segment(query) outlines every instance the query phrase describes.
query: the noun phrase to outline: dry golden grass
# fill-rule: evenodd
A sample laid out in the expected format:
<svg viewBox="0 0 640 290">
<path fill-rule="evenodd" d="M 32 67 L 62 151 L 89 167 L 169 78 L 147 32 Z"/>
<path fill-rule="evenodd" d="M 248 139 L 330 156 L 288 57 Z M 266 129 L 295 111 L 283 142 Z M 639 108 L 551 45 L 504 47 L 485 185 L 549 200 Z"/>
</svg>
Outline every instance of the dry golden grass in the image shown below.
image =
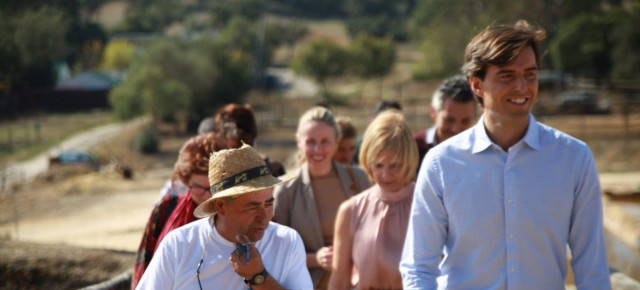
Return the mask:
<svg viewBox="0 0 640 290">
<path fill-rule="evenodd" d="M 30 117 L 21 118 L 14 121 L 4 121 L 0 123 L 0 165 L 4 163 L 24 160 L 43 152 L 50 147 L 77 133 L 96 127 L 107 124 L 114 121 L 113 114 L 109 111 L 93 111 L 87 112 L 68 114 L 56 114 L 38 115 Z"/>
</svg>

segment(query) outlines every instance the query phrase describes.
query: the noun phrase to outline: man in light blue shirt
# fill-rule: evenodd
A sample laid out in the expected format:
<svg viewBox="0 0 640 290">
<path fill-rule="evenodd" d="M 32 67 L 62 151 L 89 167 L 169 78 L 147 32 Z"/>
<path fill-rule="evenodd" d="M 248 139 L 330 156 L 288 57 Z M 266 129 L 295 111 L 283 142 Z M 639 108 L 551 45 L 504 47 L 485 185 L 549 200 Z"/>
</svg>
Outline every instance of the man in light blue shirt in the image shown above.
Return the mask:
<svg viewBox="0 0 640 290">
<path fill-rule="evenodd" d="M 431 149 L 423 161 L 417 180 L 411 214 L 400 267 L 405 289 L 563 289 L 567 271 L 567 243 L 572 251 L 571 263 L 577 289 L 611 289 L 603 230 L 601 196 L 598 174 L 591 151 L 584 143 L 566 134 L 537 122 L 531 114 L 537 95 L 538 85 L 537 74 L 541 56 L 537 46 L 545 39 L 545 32 L 521 21 L 514 25 L 491 26 L 480 33 L 467 45 L 463 69 L 477 98 L 485 111 L 476 125 Z"/>
</svg>

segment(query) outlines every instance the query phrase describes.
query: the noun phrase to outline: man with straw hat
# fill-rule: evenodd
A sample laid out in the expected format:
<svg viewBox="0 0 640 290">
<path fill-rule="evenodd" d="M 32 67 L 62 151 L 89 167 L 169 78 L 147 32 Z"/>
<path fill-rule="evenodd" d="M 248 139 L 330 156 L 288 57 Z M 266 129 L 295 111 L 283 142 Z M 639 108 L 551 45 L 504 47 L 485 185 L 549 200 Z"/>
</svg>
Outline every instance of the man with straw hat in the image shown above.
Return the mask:
<svg viewBox="0 0 640 290">
<path fill-rule="evenodd" d="M 247 289 L 309 289 L 313 287 L 306 265 L 306 257 L 302 240 L 296 231 L 285 226 L 270 222 L 273 215 L 273 187 L 285 181 L 272 176 L 260 155 L 250 146 L 245 144 L 241 148 L 224 150 L 213 153 L 210 158 L 208 175 L 211 186 L 212 197 L 198 206 L 193 214 L 201 219 L 174 230 L 168 234 L 162 241 L 136 289 Z"/>
</svg>

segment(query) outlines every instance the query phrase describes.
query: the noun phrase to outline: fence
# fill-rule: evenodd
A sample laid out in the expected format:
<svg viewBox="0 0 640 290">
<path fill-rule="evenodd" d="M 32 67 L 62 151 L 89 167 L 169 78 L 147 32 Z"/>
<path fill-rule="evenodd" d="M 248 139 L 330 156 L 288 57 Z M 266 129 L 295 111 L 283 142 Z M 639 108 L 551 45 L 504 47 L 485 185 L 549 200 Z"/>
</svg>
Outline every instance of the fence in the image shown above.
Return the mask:
<svg viewBox="0 0 640 290">
<path fill-rule="evenodd" d="M 535 106 L 534 115 L 538 121 L 560 130 L 586 142 L 591 148 L 601 171 L 635 171 L 640 170 L 640 119 L 640 100 L 635 100 L 631 98 L 620 98 L 616 100 L 607 102 L 607 110 L 599 111 L 588 111 L 572 110 L 568 112 L 561 111 L 559 105 L 548 100 L 549 96 L 541 96 L 541 100 Z M 315 105 L 317 99 L 284 99 L 272 102 L 269 106 L 255 111 L 259 128 L 258 145 L 270 147 L 280 147 L 272 153 L 266 152 L 283 161 L 295 148 L 295 131 L 299 117 L 309 108 Z M 342 104 L 331 107 L 333 114 L 349 116 L 361 135 L 364 131 L 372 116 L 372 109 L 379 99 L 371 98 L 348 100 Z M 433 123 L 429 116 L 429 106 L 431 101 L 427 98 L 408 97 L 399 100 L 403 108 L 409 127 L 415 132 L 431 127 Z"/>
</svg>

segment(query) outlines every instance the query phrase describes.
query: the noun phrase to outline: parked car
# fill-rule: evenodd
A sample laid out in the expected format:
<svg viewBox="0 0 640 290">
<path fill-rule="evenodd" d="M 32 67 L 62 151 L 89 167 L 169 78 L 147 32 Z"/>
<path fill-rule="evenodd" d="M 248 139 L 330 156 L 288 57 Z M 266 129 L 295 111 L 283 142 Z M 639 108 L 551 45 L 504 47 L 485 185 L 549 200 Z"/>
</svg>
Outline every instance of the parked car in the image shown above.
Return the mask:
<svg viewBox="0 0 640 290">
<path fill-rule="evenodd" d="M 609 101 L 599 97 L 596 93 L 587 91 L 568 91 L 563 93 L 562 93 L 556 97 L 557 107 L 557 113 L 566 114 L 607 114 L 611 113 L 611 105 Z"/>
</svg>

